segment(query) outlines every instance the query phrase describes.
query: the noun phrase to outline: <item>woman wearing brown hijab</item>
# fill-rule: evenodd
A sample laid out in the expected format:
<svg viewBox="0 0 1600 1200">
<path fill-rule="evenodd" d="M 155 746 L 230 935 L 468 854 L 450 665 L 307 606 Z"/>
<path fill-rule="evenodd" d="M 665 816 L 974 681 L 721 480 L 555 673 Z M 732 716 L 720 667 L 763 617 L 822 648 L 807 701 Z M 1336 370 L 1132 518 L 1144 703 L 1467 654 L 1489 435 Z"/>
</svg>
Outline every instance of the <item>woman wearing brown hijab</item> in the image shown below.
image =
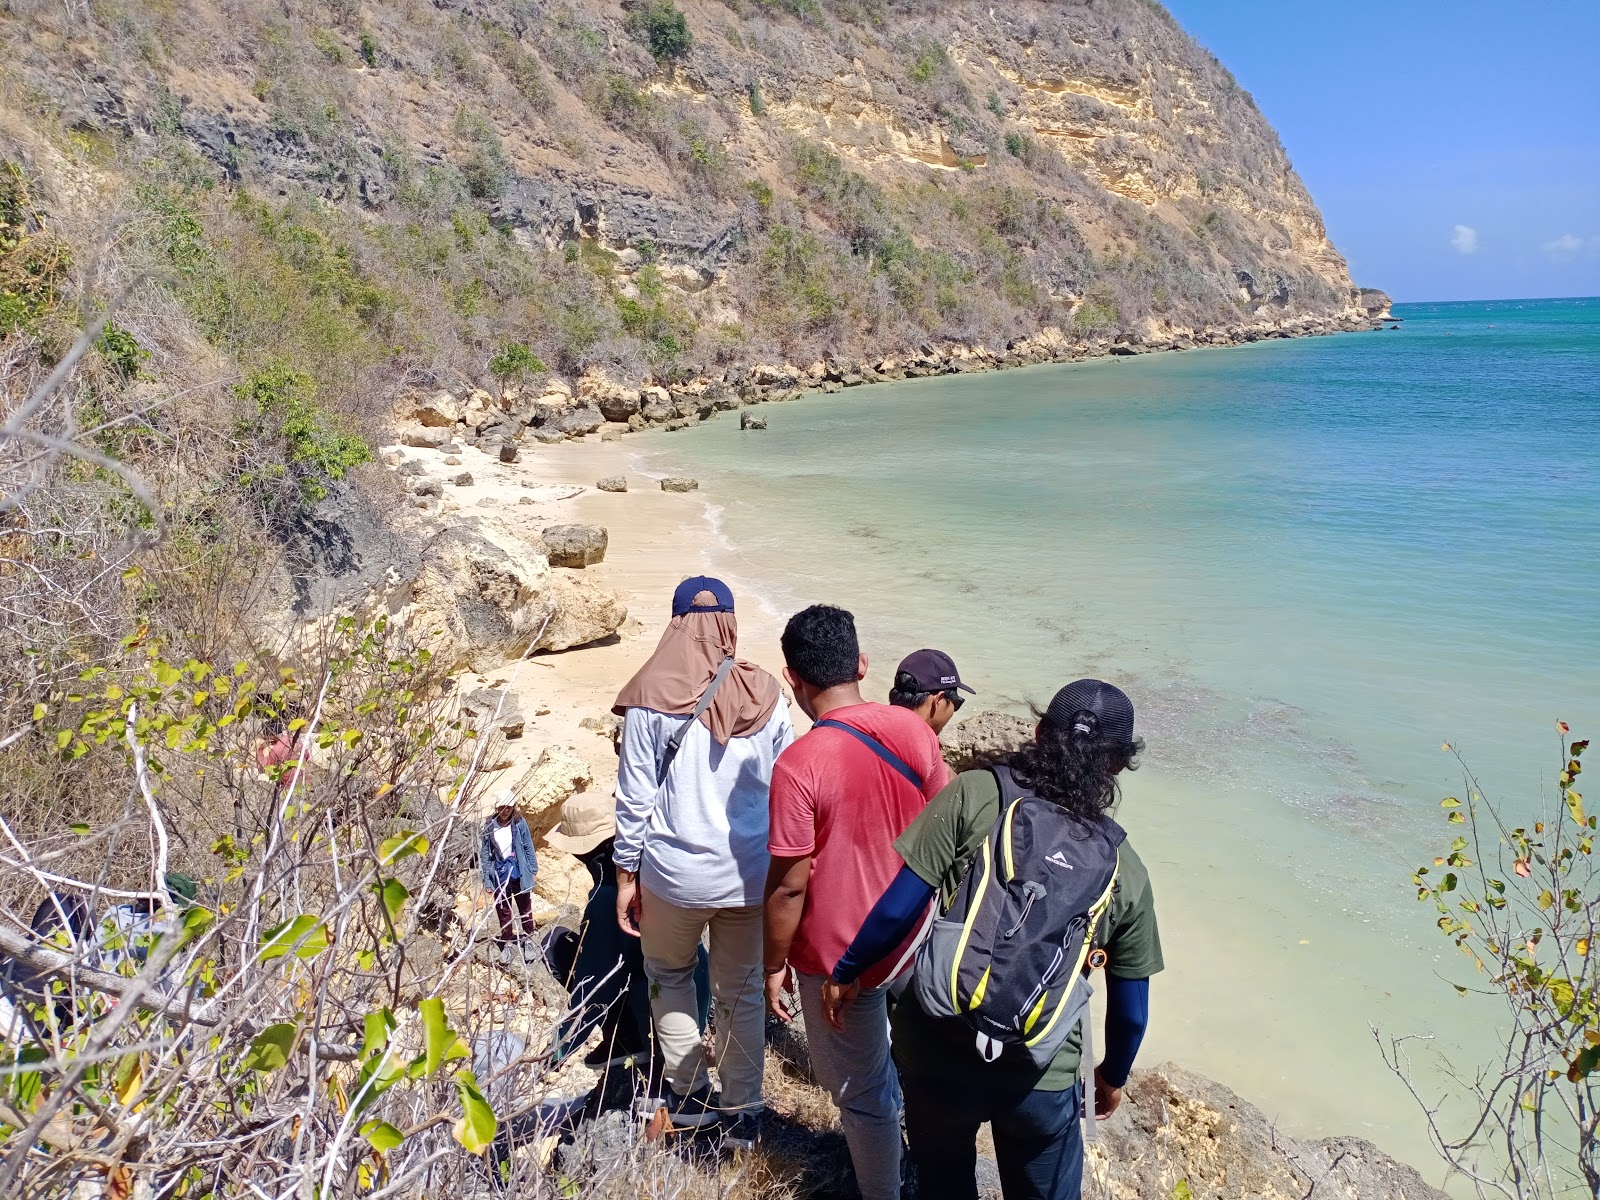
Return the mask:
<svg viewBox="0 0 1600 1200">
<path fill-rule="evenodd" d="M 733 595 L 722 581 L 703 576 L 687 579 L 674 591 L 671 622 L 651 658 L 619 693 L 613 710 L 624 717 L 617 788 L 615 861 L 618 877 L 618 919 L 624 931 L 640 937 L 667 1086 L 646 1104 L 652 1113 L 664 1108 L 671 1127 L 686 1130 L 725 1121 L 734 1140 L 751 1138 L 761 1109 L 764 1030 L 761 899 L 767 867 L 768 791 L 774 760 L 795 737 L 779 684 L 770 673 L 737 658 Z M 713 1097 L 700 1037 L 693 977 L 700 938 L 708 928 L 721 1098 Z"/>
</svg>

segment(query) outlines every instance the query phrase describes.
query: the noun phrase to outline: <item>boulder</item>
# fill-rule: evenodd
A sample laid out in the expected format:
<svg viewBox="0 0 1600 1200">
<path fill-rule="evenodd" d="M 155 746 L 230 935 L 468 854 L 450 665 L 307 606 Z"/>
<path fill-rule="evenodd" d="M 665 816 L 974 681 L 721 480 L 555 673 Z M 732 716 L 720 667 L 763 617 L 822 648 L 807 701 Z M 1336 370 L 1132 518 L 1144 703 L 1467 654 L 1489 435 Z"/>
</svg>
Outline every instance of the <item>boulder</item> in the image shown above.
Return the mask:
<svg viewBox="0 0 1600 1200">
<path fill-rule="evenodd" d="M 498 460 L 503 463 L 514 463 L 518 461 L 519 455 L 519 447 L 516 441 L 508 438 L 501 441 L 498 451 Z"/>
<path fill-rule="evenodd" d="M 426 468 L 420 460 L 413 459 L 401 462 L 395 469 L 397 475 L 403 478 L 422 476 L 426 474 Z"/>
<path fill-rule="evenodd" d="M 626 477 L 622 475 L 607 476 L 597 481 L 595 485 L 598 491 L 614 493 L 624 493 L 628 490 Z"/>
<path fill-rule="evenodd" d="M 474 479 L 470 472 L 463 471 L 453 477 L 451 481 L 454 485 L 462 487 L 474 485 Z"/>
<path fill-rule="evenodd" d="M 571 854 L 541 844 L 537 849 L 539 869 L 535 882 L 535 891 L 538 897 L 546 901 L 557 910 L 570 906 L 581 911 L 587 904 L 593 881 L 588 871 L 578 859 Z"/>
<path fill-rule="evenodd" d="M 697 480 L 689 477 L 674 476 L 660 479 L 660 489 L 665 492 L 689 492 L 698 490 L 699 485 Z"/>
<path fill-rule="evenodd" d="M 462 414 L 462 405 L 447 391 L 439 391 L 427 399 L 418 403 L 413 411 L 413 417 L 425 427 L 449 429 L 460 421 Z"/>
<path fill-rule="evenodd" d="M 572 409 L 549 422 L 549 426 L 570 437 L 582 436 L 597 431 L 605 422 L 605 418 L 598 408 L 587 405 Z"/>
<path fill-rule="evenodd" d="M 526 719 L 516 698 L 498 688 L 478 688 L 467 694 L 461 702 L 462 713 L 476 725 L 487 727 L 491 724 L 507 739 L 521 738 L 525 730 Z"/>
<path fill-rule="evenodd" d="M 450 443 L 451 439 L 450 432 L 444 428 L 415 425 L 401 428 L 397 437 L 403 446 L 416 448 L 439 449 Z"/>
<path fill-rule="evenodd" d="M 580 571 L 552 568 L 549 591 L 554 615 L 540 643 L 541 648 L 558 649 L 587 644 L 615 634 L 627 618 L 627 610 L 616 592 L 596 584 Z"/>
<path fill-rule="evenodd" d="M 534 441 L 540 444 L 554 444 L 566 440 L 566 434 L 552 426 L 544 426 L 529 430 Z"/>
<path fill-rule="evenodd" d="M 741 412 L 740 425 L 740 430 L 767 430 L 767 420 L 765 416 L 758 416 L 748 409 Z"/>
<path fill-rule="evenodd" d="M 624 423 L 641 408 L 640 392 L 620 389 L 596 398 L 595 405 L 606 420 L 611 422 Z"/>
<path fill-rule="evenodd" d="M 608 543 L 607 530 L 598 524 L 572 523 L 546 527 L 541 533 L 547 559 L 553 567 L 583 568 L 603 561 Z"/>
<path fill-rule="evenodd" d="M 657 423 L 673 419 L 677 414 L 676 410 L 669 398 L 664 397 L 660 398 L 653 397 L 643 402 L 640 413 L 647 422 Z"/>
<path fill-rule="evenodd" d="M 415 496 L 429 496 L 436 497 L 441 496 L 443 490 L 441 481 L 436 478 L 421 476 L 412 479 L 410 483 L 410 493 Z"/>
<path fill-rule="evenodd" d="M 535 836 L 542 836 L 557 825 L 561 818 L 560 809 L 566 800 L 593 782 L 592 772 L 583 759 L 568 747 L 550 746 L 541 752 L 526 776 L 516 784 L 519 806 Z"/>
<path fill-rule="evenodd" d="M 1276 1123 L 1224 1086 L 1168 1063 L 1151 1070 L 1133 1072 L 1119 1110 L 1099 1127 L 1099 1139 L 1090 1145 L 1085 1164 L 1086 1186 L 1093 1180 L 1095 1194 L 1123 1197 L 1166 1197 L 1183 1194 L 1226 1200 L 1298 1200 L 1314 1195 L 1319 1200 L 1445 1200 L 1445 1194 L 1427 1184 L 1417 1171 L 1385 1155 L 1369 1142 L 1347 1136 L 1304 1141 L 1288 1136 Z"/>
<path fill-rule="evenodd" d="M 623 725 L 623 719 L 615 714 L 607 712 L 601 716 L 584 717 L 580 722 L 580 727 L 595 733 L 611 742 L 613 749 L 619 749 Z"/>
<path fill-rule="evenodd" d="M 447 454 L 442 460 L 444 466 L 458 466 L 462 465 L 462 460 L 457 454 Z"/>
<path fill-rule="evenodd" d="M 520 656 L 530 648 L 560 650 L 613 635 L 626 618 L 626 611 L 616 594 L 557 570 L 499 519 L 486 514 L 462 518 L 437 534 L 423 547 L 417 573 L 396 600 L 415 632 L 434 637 L 432 648 L 449 670 L 480 665 L 486 668 Z"/>
<path fill-rule="evenodd" d="M 1001 762 L 1034 737 L 1036 722 L 1002 712 L 992 710 L 977 714 L 946 729 L 942 738 L 944 758 L 954 771 L 978 769 Z"/>
</svg>

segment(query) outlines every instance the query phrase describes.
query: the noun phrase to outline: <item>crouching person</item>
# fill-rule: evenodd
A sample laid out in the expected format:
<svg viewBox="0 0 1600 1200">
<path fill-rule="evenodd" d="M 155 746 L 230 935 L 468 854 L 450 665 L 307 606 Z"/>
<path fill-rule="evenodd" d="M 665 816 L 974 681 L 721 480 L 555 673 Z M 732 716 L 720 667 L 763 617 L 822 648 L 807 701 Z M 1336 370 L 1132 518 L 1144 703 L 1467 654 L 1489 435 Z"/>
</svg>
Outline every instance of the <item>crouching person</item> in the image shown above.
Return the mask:
<svg viewBox="0 0 1600 1200">
<path fill-rule="evenodd" d="M 919 951 L 911 987 L 893 1014 L 893 1049 L 902 1071 L 907 1137 L 923 1200 L 976 1200 L 976 1137 L 981 1123 L 991 1123 L 1004 1200 L 1077 1200 L 1081 1193 L 1083 1154 L 1082 1108 L 1102 1119 L 1115 1111 L 1147 1023 L 1149 979 L 1163 964 L 1149 875 L 1110 814 L 1119 796 L 1117 776 L 1137 763 L 1133 705 L 1119 689 L 1096 680 L 1080 680 L 1058 691 L 1037 725 L 1036 740 L 1000 768 L 963 772 L 931 802 L 895 843 L 905 865 L 881 897 L 823 988 L 824 1017 L 837 1028 L 858 992 L 860 975 L 901 943 L 932 896 L 939 895 L 944 913 Z M 1107 995 L 1106 1058 L 1094 1067 L 1086 975 L 1103 965 Z M 1092 1094 L 1084 1096 L 1079 1067 L 1093 1068 Z"/>
<path fill-rule="evenodd" d="M 537 948 L 532 941 L 535 929 L 532 911 L 532 890 L 537 876 L 537 861 L 531 831 L 526 820 L 517 809 L 515 791 L 506 789 L 494 794 L 481 834 L 480 863 L 483 885 L 494 900 L 503 962 L 516 961 L 519 941 L 528 940 L 527 950 L 537 954 Z"/>
</svg>

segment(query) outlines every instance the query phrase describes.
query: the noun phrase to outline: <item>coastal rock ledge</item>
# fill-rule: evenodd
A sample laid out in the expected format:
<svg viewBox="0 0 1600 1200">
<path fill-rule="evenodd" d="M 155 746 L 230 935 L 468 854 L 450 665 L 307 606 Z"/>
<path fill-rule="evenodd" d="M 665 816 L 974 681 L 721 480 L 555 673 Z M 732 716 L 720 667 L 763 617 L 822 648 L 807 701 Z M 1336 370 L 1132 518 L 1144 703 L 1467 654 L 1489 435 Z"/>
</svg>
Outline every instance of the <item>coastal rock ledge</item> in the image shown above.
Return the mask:
<svg viewBox="0 0 1600 1200">
<path fill-rule="evenodd" d="M 1285 1136 L 1262 1112 L 1220 1084 L 1169 1063 L 1150 1070 L 1133 1072 L 1120 1110 L 1101 1126 L 1099 1142 L 1090 1146 L 1087 1171 L 1097 1186 L 1084 1188 L 1120 1200 L 1149 1200 L 1179 1195 L 1181 1182 L 1196 1200 L 1447 1200 L 1445 1193 L 1427 1184 L 1418 1171 L 1385 1155 L 1371 1143 L 1347 1136 L 1304 1141 Z M 998 1182 L 982 1194 L 999 1199 Z"/>
</svg>

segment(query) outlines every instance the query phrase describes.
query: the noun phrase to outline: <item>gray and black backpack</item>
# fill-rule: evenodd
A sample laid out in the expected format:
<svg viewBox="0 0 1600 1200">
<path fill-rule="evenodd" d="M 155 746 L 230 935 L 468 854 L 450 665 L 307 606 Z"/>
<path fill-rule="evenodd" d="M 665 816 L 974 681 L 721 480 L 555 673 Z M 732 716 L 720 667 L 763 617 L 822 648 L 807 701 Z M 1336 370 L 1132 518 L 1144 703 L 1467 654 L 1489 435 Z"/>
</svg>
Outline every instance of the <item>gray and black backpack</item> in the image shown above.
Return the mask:
<svg viewBox="0 0 1600 1200">
<path fill-rule="evenodd" d="M 1089 824 L 1021 788 L 1006 766 L 992 768 L 1000 787 L 1001 815 L 917 955 L 911 986 L 924 1013 L 971 1037 L 984 1061 L 1048 1066 L 1073 1029 L 1086 1021 L 1090 992 L 1086 971 L 1099 923 L 1109 907 L 1117 879 L 1118 853 L 1126 833 L 1108 817 Z"/>
</svg>

